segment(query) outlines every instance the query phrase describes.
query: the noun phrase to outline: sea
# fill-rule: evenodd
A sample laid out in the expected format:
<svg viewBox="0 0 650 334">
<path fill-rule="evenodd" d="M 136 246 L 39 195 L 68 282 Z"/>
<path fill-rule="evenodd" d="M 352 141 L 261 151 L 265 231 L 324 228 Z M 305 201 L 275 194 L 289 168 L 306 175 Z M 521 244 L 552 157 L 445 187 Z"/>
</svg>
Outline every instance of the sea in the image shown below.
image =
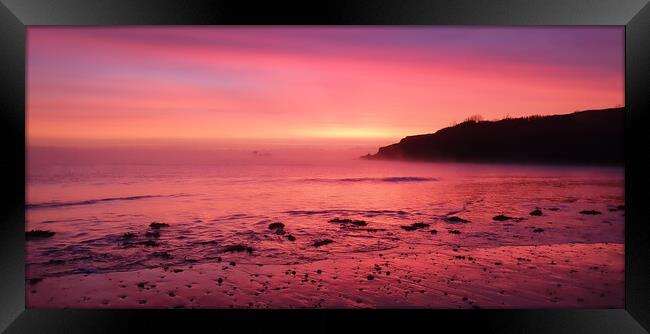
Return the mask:
<svg viewBox="0 0 650 334">
<path fill-rule="evenodd" d="M 414 252 L 429 253 L 436 249 L 487 249 L 512 246 L 528 247 L 604 243 L 622 244 L 624 239 L 624 168 L 618 167 L 376 161 L 350 157 L 315 161 L 297 158 L 288 161 L 257 153 L 247 158 L 199 163 L 95 163 L 79 162 L 31 164 L 28 169 L 26 208 L 26 230 L 47 230 L 55 233 L 52 237 L 29 239 L 26 246 L 27 278 L 37 280 L 174 268 L 186 269 L 226 259 L 233 253 L 242 264 L 289 266 L 311 265 L 325 260 L 343 263 L 364 256 L 402 254 L 407 247 Z M 372 306 L 394 305 L 377 300 Z M 217 302 L 206 306 L 224 306 Z"/>
</svg>

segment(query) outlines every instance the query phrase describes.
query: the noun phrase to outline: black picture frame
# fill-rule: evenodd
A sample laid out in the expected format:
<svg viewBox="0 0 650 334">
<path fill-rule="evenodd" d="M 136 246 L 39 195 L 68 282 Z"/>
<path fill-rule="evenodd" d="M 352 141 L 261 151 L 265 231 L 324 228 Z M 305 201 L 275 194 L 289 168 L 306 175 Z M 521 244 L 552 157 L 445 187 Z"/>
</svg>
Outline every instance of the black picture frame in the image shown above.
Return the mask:
<svg viewBox="0 0 650 334">
<path fill-rule="evenodd" d="M 649 217 L 644 186 L 650 185 L 648 174 L 649 168 L 643 144 L 648 142 L 650 74 L 650 6 L 647 0 L 500 0 L 325 1 L 296 3 L 237 1 L 106 0 L 0 0 L 0 127 L 2 153 L 0 157 L 0 188 L 3 194 L 0 208 L 0 330 L 9 333 L 35 332 L 52 333 L 107 333 L 180 330 L 190 332 L 205 326 L 215 332 L 234 325 L 239 329 L 276 327 L 283 330 L 319 331 L 343 326 L 347 329 L 418 330 L 437 330 L 448 328 L 456 332 L 470 329 L 487 332 L 516 333 L 643 333 L 650 329 L 650 240 Z M 25 218 L 25 27 L 32 25 L 178 25 L 182 24 L 245 25 L 288 24 L 311 25 L 491 25 L 625 25 L 626 40 L 625 93 L 626 114 L 625 135 L 625 195 L 626 199 L 625 250 L 626 285 L 624 309 L 596 310 L 299 310 L 288 311 L 206 310 L 31 310 L 25 308 L 24 224 Z"/>
</svg>

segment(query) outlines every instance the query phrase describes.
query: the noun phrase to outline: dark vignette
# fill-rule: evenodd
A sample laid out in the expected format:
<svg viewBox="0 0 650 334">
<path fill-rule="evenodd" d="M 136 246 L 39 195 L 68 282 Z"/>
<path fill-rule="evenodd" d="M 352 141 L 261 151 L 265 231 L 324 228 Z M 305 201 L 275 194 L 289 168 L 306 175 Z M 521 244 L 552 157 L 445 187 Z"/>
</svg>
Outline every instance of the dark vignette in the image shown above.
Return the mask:
<svg viewBox="0 0 650 334">
<path fill-rule="evenodd" d="M 626 310 L 646 328 L 650 329 L 650 242 L 650 227 L 648 226 L 647 191 L 644 187 L 650 184 L 649 172 L 650 165 L 647 153 L 649 138 L 647 127 L 650 120 L 649 114 L 650 110 L 650 5 L 646 5 L 626 26 L 626 106 L 628 111 L 626 115 L 625 140 L 626 172 L 625 181 L 627 214 L 626 219 L 625 230 Z"/>
<path fill-rule="evenodd" d="M 25 26 L 0 3 L 0 81 L 0 141 L 2 149 L 0 156 L 0 174 L 2 178 L 0 185 L 0 248 L 1 252 L 0 271 L 0 331 L 9 325 L 25 308 L 24 272 L 24 231 L 25 213 L 24 209 L 25 187 L 25 143 L 24 139 L 25 123 L 25 93 L 24 89 L 25 83 L 24 71 L 25 65 Z"/>
</svg>

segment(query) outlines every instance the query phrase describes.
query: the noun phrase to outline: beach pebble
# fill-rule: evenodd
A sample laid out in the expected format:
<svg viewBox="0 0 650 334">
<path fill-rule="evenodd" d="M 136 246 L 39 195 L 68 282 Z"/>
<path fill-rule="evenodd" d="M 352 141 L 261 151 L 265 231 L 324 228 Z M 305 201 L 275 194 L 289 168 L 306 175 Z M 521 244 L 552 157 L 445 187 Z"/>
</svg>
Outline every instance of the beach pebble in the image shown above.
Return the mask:
<svg viewBox="0 0 650 334">
<path fill-rule="evenodd" d="M 430 225 L 425 223 L 419 222 L 406 226 L 402 225 L 401 228 L 407 231 L 412 231 L 429 227 Z"/>
<path fill-rule="evenodd" d="M 315 241 L 312 245 L 314 247 L 320 247 L 328 244 L 333 243 L 333 240 L 329 239 L 322 239 L 324 240 L 319 240 Z"/>
<path fill-rule="evenodd" d="M 269 224 L 268 228 L 272 230 L 281 229 L 282 229 L 286 226 L 282 223 L 280 222 L 277 222 Z"/>
<path fill-rule="evenodd" d="M 47 238 L 51 237 L 55 235 L 55 232 L 46 230 L 33 230 L 25 232 L 26 239 L 29 240 L 34 239 Z"/>
<path fill-rule="evenodd" d="M 457 216 L 451 216 L 449 217 L 445 217 L 444 220 L 450 223 L 468 223 L 469 221 L 465 219 L 461 218 Z"/>
</svg>

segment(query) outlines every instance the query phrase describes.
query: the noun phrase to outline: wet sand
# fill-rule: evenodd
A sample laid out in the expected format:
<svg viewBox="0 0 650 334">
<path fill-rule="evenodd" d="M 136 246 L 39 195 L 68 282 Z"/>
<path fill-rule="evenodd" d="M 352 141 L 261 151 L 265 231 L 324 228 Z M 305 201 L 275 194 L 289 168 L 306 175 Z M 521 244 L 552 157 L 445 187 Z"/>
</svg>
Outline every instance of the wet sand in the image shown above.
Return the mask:
<svg viewBox="0 0 650 334">
<path fill-rule="evenodd" d="M 620 308 L 624 303 L 624 267 L 623 245 L 606 243 L 476 248 L 421 247 L 416 244 L 404 245 L 386 252 L 369 252 L 299 264 L 261 264 L 254 255 L 244 252 L 224 255 L 220 262 L 98 274 L 80 274 L 50 278 L 27 285 L 27 296 L 30 308 L 48 308 L 55 304 L 59 308 L 352 308 L 376 307 L 383 308 L 574 308 Z"/>
</svg>

